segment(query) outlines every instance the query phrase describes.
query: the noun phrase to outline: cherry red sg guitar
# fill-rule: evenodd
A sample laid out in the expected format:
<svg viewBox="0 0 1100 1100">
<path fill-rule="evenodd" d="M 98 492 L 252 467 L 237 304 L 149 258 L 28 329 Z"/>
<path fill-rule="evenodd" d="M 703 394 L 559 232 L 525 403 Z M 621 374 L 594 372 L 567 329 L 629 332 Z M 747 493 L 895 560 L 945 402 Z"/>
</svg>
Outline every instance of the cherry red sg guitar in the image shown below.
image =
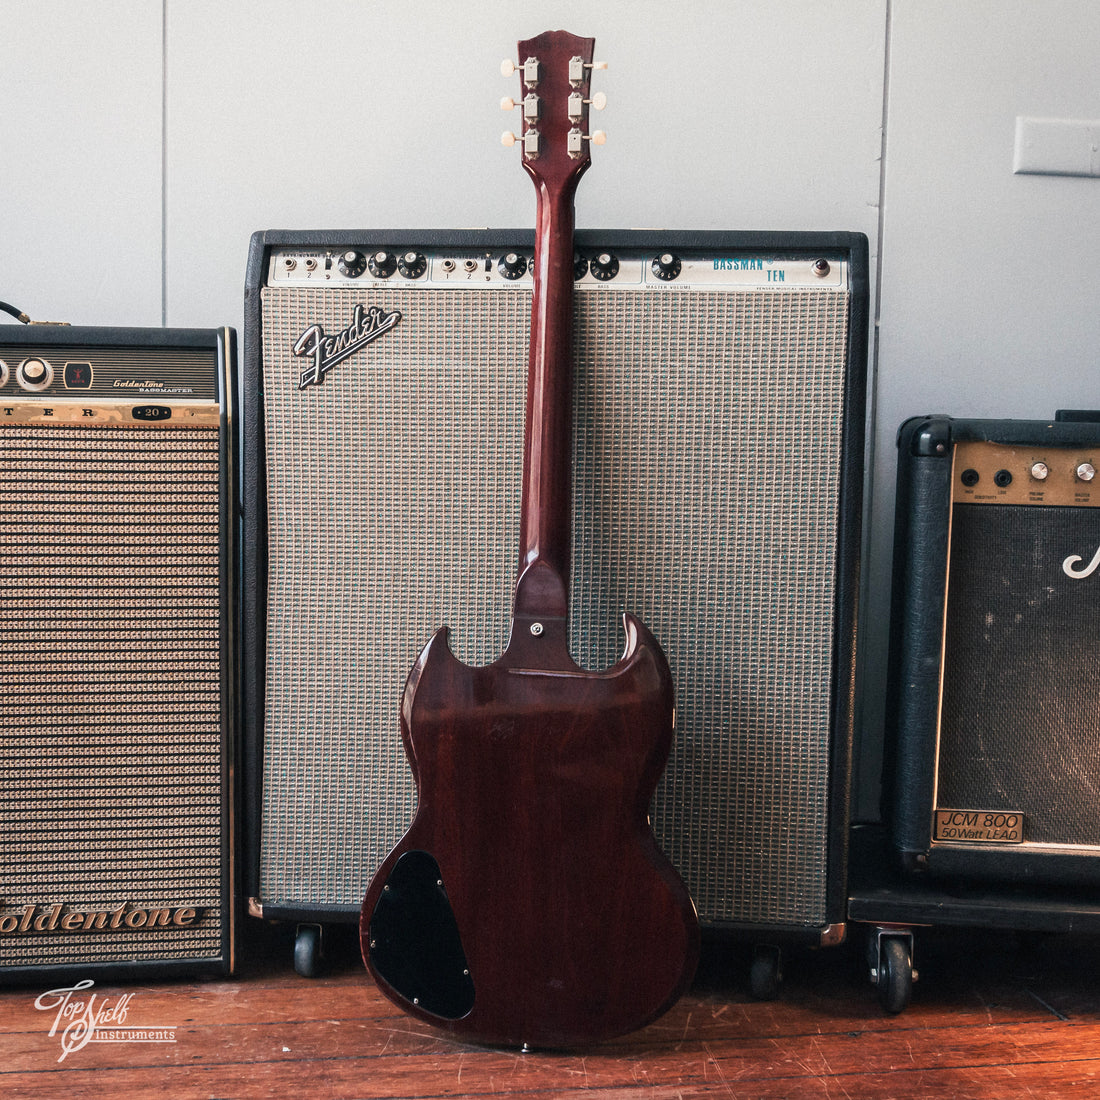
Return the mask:
<svg viewBox="0 0 1100 1100">
<path fill-rule="evenodd" d="M 649 829 L 648 806 L 671 749 L 675 701 L 668 663 L 656 640 L 637 618 L 624 613 L 626 644 L 622 658 L 606 671 L 587 672 L 573 662 L 566 642 L 572 511 L 570 478 L 574 193 L 590 159 L 587 129 L 593 41 L 558 31 L 518 43 L 523 99 L 522 160 L 538 194 L 518 573 L 509 643 L 502 657 L 486 667 L 468 667 L 453 657 L 444 626 L 427 642 L 408 677 L 401 708 L 402 737 L 418 790 L 418 808 L 409 829 L 375 874 L 363 902 L 360 930 L 364 958 L 380 989 L 403 1009 L 471 1042 L 533 1048 L 578 1047 L 626 1033 L 654 1019 L 673 1004 L 691 981 L 698 955 L 698 921 L 690 895 Z"/>
</svg>

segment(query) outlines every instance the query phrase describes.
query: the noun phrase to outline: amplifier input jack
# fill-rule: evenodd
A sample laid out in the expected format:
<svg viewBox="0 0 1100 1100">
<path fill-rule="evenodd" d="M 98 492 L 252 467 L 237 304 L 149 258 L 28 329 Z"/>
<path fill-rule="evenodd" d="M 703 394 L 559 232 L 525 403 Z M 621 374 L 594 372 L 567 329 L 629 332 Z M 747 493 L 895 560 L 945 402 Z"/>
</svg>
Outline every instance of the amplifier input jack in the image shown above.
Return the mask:
<svg viewBox="0 0 1100 1100">
<path fill-rule="evenodd" d="M 969 488 L 973 487 L 978 484 L 980 477 L 978 471 L 972 468 L 968 468 L 961 473 L 960 478 L 963 485 Z"/>
<path fill-rule="evenodd" d="M 1000 469 L 994 475 L 994 482 L 998 487 L 1003 489 L 1009 487 L 1013 480 L 1013 476 L 1010 470 L 1004 469 Z"/>
</svg>

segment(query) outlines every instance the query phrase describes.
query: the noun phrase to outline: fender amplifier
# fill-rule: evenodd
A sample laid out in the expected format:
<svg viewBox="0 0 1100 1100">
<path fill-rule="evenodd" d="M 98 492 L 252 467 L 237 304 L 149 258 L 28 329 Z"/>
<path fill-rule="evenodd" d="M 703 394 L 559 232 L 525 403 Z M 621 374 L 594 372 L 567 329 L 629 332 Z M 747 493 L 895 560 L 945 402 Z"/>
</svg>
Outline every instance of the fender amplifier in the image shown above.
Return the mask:
<svg viewBox="0 0 1100 1100">
<path fill-rule="evenodd" d="M 895 843 L 907 867 L 950 875 L 1056 883 L 1100 880 L 1100 759 L 1096 744 L 1100 718 L 1100 548 L 1100 414 L 1059 414 L 1055 421 L 971 420 L 941 416 L 910 419 L 900 428 L 891 677 L 892 820 Z"/>
<path fill-rule="evenodd" d="M 85 328 L 50 326 L 0 328 L 0 775 L 0 982 L 224 973 L 232 968 L 234 937 L 233 835 L 234 594 L 236 486 L 231 411 L 234 394 L 234 335 L 231 331 Z"/>
<path fill-rule="evenodd" d="M 861 511 L 867 307 L 866 239 L 858 235 L 581 231 L 576 236 L 573 653 L 584 668 L 603 668 L 618 658 L 620 609 L 629 608 L 651 627 L 668 655 L 677 683 L 676 743 L 651 813 L 656 835 L 691 888 L 704 922 L 737 930 L 780 929 L 814 940 L 835 938 L 844 911 L 855 599 Z M 265 917 L 315 921 L 356 919 L 369 877 L 411 820 L 416 794 L 399 732 L 398 708 L 406 675 L 429 633 L 447 622 L 460 660 L 486 664 L 505 649 L 517 548 L 533 237 L 530 232 L 261 233 L 253 237 L 246 292 L 245 439 L 245 658 L 252 911 Z"/>
</svg>

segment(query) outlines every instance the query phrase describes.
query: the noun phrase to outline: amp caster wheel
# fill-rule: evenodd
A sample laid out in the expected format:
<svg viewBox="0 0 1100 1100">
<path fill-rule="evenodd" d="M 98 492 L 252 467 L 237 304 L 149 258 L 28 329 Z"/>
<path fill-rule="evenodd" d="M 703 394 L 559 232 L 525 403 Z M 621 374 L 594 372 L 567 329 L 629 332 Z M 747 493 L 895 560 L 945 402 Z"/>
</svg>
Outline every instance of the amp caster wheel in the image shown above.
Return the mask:
<svg viewBox="0 0 1100 1100">
<path fill-rule="evenodd" d="M 322 929 L 320 925 L 304 924 L 298 927 L 294 947 L 294 969 L 301 977 L 314 978 L 320 974 L 322 963 Z"/>
<path fill-rule="evenodd" d="M 872 934 L 869 945 L 869 954 L 871 981 L 876 986 L 880 1004 L 886 1013 L 899 1014 L 907 1008 L 911 999 L 913 984 L 919 975 L 912 965 L 913 947 L 913 935 L 908 931 L 879 930 Z"/>
<path fill-rule="evenodd" d="M 782 958 L 780 948 L 772 945 L 757 945 L 754 949 L 753 959 L 750 968 L 750 989 L 754 998 L 766 1001 L 773 1000 L 777 997 L 780 983 L 782 979 Z"/>
</svg>

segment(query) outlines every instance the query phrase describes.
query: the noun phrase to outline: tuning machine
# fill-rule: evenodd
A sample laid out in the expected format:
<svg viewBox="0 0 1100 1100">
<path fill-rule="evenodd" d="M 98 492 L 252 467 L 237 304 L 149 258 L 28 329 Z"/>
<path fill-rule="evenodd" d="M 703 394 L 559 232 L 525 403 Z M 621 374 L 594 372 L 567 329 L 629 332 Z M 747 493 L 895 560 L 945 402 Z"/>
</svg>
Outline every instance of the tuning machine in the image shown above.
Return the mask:
<svg viewBox="0 0 1100 1100">
<path fill-rule="evenodd" d="M 573 92 L 568 99 L 568 115 L 571 121 L 579 121 L 583 114 L 583 106 L 587 104 L 596 110 L 602 110 L 606 106 L 607 96 L 600 91 L 587 100 L 580 92 Z"/>
<path fill-rule="evenodd" d="M 541 114 L 541 100 L 537 94 L 530 92 L 522 99 L 523 119 L 529 126 L 537 123 Z M 500 103 L 501 109 L 507 111 L 514 110 L 519 104 L 511 97 L 505 96 Z"/>
<path fill-rule="evenodd" d="M 606 141 L 606 133 L 601 130 L 594 131 L 590 134 L 584 134 L 580 129 L 576 127 L 567 132 L 567 150 L 569 157 L 580 158 L 584 152 L 584 142 L 588 141 L 596 145 L 603 145 Z"/>
<path fill-rule="evenodd" d="M 533 128 L 525 131 L 521 138 L 511 131 L 505 131 L 501 136 L 502 145 L 509 147 L 521 142 L 523 155 L 530 159 L 538 158 L 541 148 L 541 141 L 539 131 Z"/>
<path fill-rule="evenodd" d="M 540 68 L 538 60 L 531 56 L 522 64 L 523 82 L 528 88 L 534 88 L 539 83 L 540 75 Z M 514 74 L 517 70 L 517 66 L 509 58 L 501 62 L 500 71 L 503 76 L 508 77 Z"/>
<path fill-rule="evenodd" d="M 598 70 L 607 70 L 607 62 L 600 62 L 586 63 L 580 56 L 574 56 L 568 62 L 568 77 L 570 84 L 576 87 L 584 83 L 585 77 L 585 69 Z"/>
</svg>

